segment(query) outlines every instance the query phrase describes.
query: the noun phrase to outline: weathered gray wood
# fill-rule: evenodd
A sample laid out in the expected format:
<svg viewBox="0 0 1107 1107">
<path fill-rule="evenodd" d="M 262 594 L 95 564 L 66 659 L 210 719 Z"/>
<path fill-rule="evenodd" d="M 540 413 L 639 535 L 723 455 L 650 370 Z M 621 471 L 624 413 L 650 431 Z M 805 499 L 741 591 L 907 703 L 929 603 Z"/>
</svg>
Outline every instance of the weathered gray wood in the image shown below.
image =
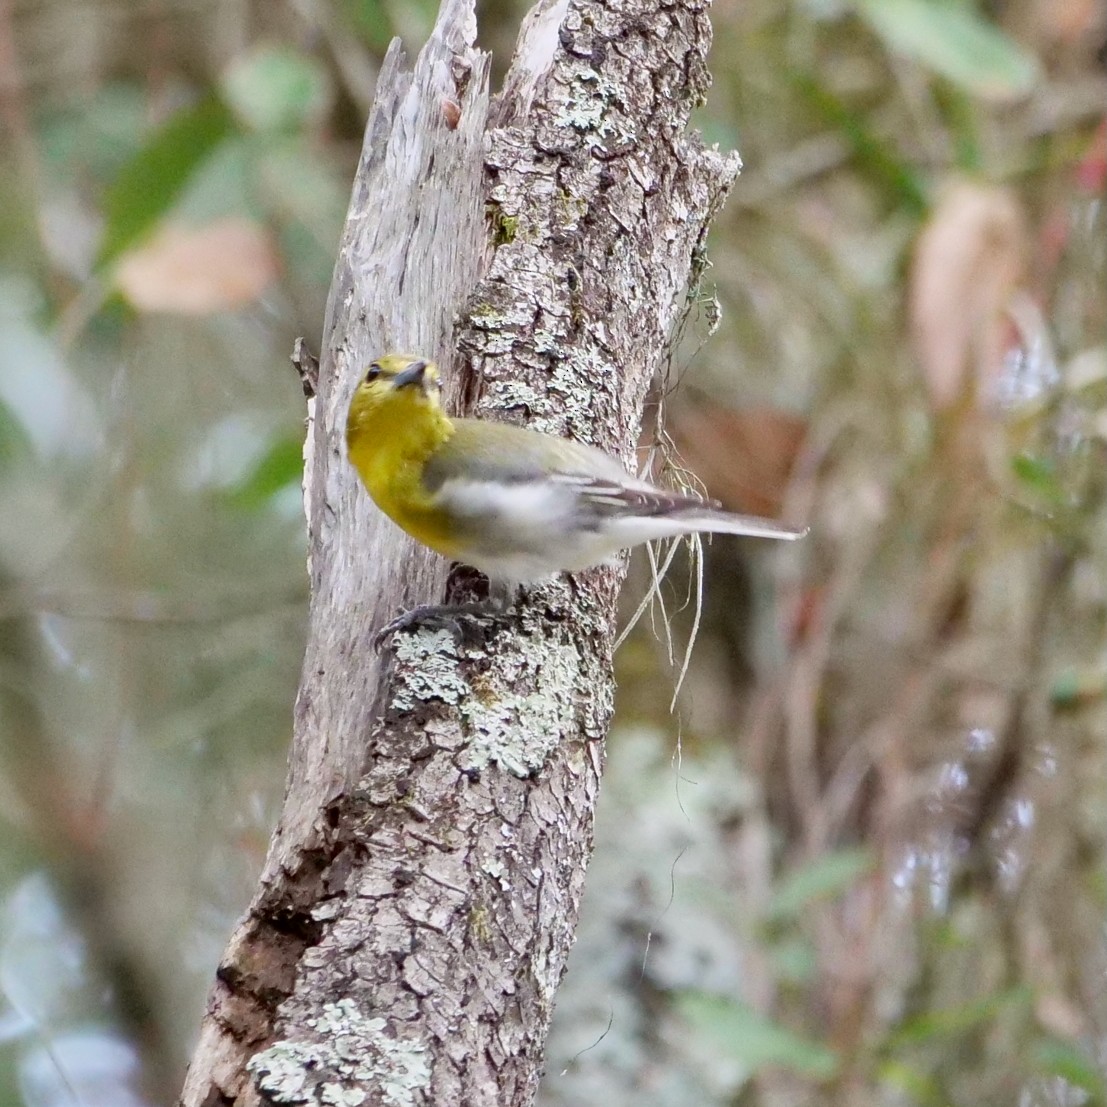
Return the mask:
<svg viewBox="0 0 1107 1107">
<path fill-rule="evenodd" d="M 441 631 L 400 635 L 387 673 L 369 645 L 375 630 L 396 606 L 441 595 L 444 567 L 413 548 L 373 511 L 344 458 L 341 426 L 358 371 L 376 353 L 397 347 L 436 355 L 481 414 L 530 422 L 632 454 L 647 385 L 678 314 L 693 259 L 739 165 L 684 135 L 690 109 L 704 96 L 710 30 L 704 2 L 544 0 L 525 24 L 511 72 L 487 130 L 487 60 L 474 49 L 471 6 L 447 0 L 433 39 L 408 75 L 394 46 L 382 72 L 331 294 L 317 400 L 308 439 L 306 485 L 313 600 L 285 807 L 258 892 L 224 955 L 183 1099 L 191 1107 L 229 1103 L 524 1105 L 534 1097 L 553 998 L 572 941 L 612 700 L 610 657 L 619 571 L 603 570 L 536 591 L 517 626 L 483 641 L 457 642 Z"/>
<path fill-rule="evenodd" d="M 478 278 L 488 250 L 484 222 L 482 145 L 488 107 L 488 57 L 474 48 L 476 28 L 472 0 L 445 0 L 433 37 L 409 71 L 398 42 L 393 42 L 382 67 L 329 295 L 317 397 L 310 401 L 304 484 L 311 583 L 310 631 L 297 703 L 284 808 L 255 897 L 224 953 L 182 1099 L 187 1104 L 234 1102 L 246 1087 L 245 1062 L 271 1036 L 276 1002 L 290 990 L 298 956 L 318 931 L 310 917 L 333 833 L 325 818 L 328 804 L 346 794 L 365 764 L 366 744 L 384 685 L 381 660 L 371 647 L 374 629 L 414 600 L 441 594 L 446 568 L 376 513 L 345 461 L 342 427 L 359 368 L 385 349 L 418 349 L 439 354 L 448 365 L 455 315 Z M 446 101 L 462 108 L 456 127 L 450 128 Z"/>
</svg>

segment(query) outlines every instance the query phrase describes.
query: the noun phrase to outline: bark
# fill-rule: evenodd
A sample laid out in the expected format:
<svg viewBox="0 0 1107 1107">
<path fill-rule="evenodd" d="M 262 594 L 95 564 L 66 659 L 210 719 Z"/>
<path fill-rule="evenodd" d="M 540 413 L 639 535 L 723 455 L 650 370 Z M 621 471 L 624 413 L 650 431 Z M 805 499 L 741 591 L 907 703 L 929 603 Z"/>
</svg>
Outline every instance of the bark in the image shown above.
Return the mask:
<svg viewBox="0 0 1107 1107">
<path fill-rule="evenodd" d="M 684 303 L 682 293 L 700 257 L 706 227 L 738 170 L 737 157 L 706 150 L 685 132 L 689 113 L 705 94 L 710 26 L 701 0 L 566 0 L 541 4 L 527 18 L 502 96 L 489 106 L 486 57 L 474 48 L 475 22 L 469 0 L 445 0 L 433 37 L 409 74 L 395 44 L 382 69 L 331 292 L 305 460 L 312 603 L 285 805 L 257 892 L 222 958 L 182 1099 L 190 1107 L 239 1104 L 523 1105 L 534 1098 L 554 996 L 573 939 L 613 693 L 611 654 L 619 570 L 605 569 L 534 589 L 516 625 L 478 642 L 426 630 L 397 636 L 392 654 L 376 655 L 371 644 L 376 628 L 400 606 L 441 597 L 446 568 L 376 514 L 343 457 L 345 407 L 363 366 L 384 349 L 436 354 L 460 406 L 599 443 L 632 459 L 646 388 Z"/>
</svg>

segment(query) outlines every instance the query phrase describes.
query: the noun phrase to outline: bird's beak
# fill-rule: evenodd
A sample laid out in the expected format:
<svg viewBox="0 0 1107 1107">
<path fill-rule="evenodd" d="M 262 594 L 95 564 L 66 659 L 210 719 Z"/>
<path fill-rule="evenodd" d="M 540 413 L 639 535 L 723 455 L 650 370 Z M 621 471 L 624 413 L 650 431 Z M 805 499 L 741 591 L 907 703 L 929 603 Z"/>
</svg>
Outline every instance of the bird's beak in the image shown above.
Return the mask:
<svg viewBox="0 0 1107 1107">
<path fill-rule="evenodd" d="M 428 363 L 424 360 L 416 360 L 393 378 L 393 389 L 399 390 L 414 384 L 424 388 L 425 373 Z"/>
</svg>

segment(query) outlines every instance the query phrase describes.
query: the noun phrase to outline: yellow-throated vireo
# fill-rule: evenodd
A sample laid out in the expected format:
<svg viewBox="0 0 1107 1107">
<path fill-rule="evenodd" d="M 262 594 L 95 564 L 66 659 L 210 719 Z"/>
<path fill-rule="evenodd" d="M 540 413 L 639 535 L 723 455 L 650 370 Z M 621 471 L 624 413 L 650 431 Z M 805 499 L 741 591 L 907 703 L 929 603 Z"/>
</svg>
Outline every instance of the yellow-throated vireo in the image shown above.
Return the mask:
<svg viewBox="0 0 1107 1107">
<path fill-rule="evenodd" d="M 616 458 L 583 443 L 502 423 L 448 416 L 441 407 L 438 371 L 433 361 L 406 354 L 389 354 L 375 359 L 352 397 L 347 422 L 348 456 L 376 505 L 406 532 L 442 555 L 481 570 L 493 584 L 511 587 L 601 564 L 621 550 L 654 539 L 696 532 L 718 532 L 791 541 L 807 532 L 764 518 L 728 513 L 699 497 L 661 488 L 631 476 Z"/>
</svg>

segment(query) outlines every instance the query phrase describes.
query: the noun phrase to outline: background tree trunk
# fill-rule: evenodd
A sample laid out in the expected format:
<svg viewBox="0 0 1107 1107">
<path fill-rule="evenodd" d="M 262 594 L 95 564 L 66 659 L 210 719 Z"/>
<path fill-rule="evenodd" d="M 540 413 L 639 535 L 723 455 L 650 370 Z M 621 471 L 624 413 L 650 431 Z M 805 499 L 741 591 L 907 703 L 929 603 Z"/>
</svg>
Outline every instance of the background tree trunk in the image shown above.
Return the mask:
<svg viewBox="0 0 1107 1107">
<path fill-rule="evenodd" d="M 573 937 L 612 698 L 611 655 L 619 571 L 603 570 L 536 590 L 517 626 L 476 647 L 430 631 L 398 636 L 390 667 L 371 647 L 375 631 L 398 607 L 441 596 L 446 566 L 402 536 L 373 509 L 344 458 L 343 429 L 349 395 L 370 358 L 389 348 L 434 354 L 444 366 L 453 402 L 485 416 L 507 416 L 633 455 L 646 389 L 680 311 L 693 263 L 739 164 L 684 135 L 689 113 L 705 96 L 710 28 L 704 3 L 661 4 L 655 0 L 574 0 L 540 4 L 526 20 L 503 94 L 489 107 L 487 56 L 476 50 L 472 3 L 446 0 L 435 31 L 410 73 L 395 43 L 382 69 L 335 272 L 306 450 L 305 484 L 313 602 L 284 809 L 256 895 L 223 955 L 182 1100 L 189 1107 L 234 1103 L 528 1104 L 536 1090 L 553 999 Z"/>
</svg>

